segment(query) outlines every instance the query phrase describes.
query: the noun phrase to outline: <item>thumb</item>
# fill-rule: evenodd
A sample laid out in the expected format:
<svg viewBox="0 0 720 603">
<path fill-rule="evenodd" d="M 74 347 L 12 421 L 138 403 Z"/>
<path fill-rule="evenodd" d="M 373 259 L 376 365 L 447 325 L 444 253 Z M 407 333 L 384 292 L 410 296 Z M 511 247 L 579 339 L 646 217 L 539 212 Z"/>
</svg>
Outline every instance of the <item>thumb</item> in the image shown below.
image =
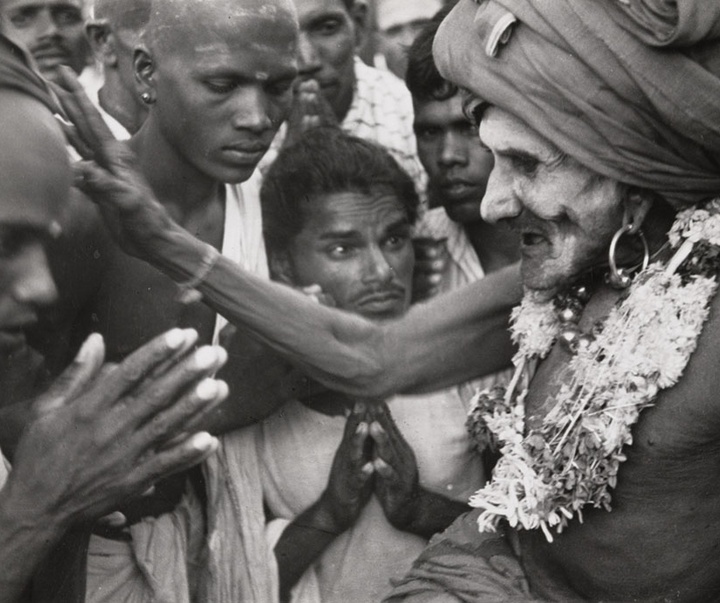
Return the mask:
<svg viewBox="0 0 720 603">
<path fill-rule="evenodd" d="M 39 411 L 44 412 L 52 410 L 71 401 L 80 395 L 97 375 L 103 364 L 105 352 L 104 340 L 100 334 L 94 332 L 86 339 L 71 365 L 59 376 L 41 399 Z"/>
</svg>

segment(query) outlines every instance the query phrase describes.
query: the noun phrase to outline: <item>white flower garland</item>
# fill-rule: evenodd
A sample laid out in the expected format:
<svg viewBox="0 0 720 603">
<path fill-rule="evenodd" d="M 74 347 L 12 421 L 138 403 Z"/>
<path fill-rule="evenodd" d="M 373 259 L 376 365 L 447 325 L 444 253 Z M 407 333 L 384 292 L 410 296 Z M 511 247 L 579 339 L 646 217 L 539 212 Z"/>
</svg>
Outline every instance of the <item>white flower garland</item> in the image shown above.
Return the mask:
<svg viewBox="0 0 720 603">
<path fill-rule="evenodd" d="M 635 277 L 626 298 L 610 312 L 600 333 L 577 353 L 568 364 L 572 379 L 560 388 L 556 403 L 538 428 L 525 432 L 524 402 L 530 377 L 530 364 L 547 356 L 562 328 L 552 301 L 538 302 L 528 295 L 512 315 L 512 337 L 520 348 L 514 359 L 516 374 L 507 390 L 497 387 L 478 394 L 469 422 L 478 447 L 496 442 L 502 455 L 493 472 L 492 480 L 471 498 L 470 505 L 484 509 L 478 520 L 480 531 L 494 531 L 502 518 L 511 526 L 526 529 L 542 529 L 548 541 L 552 541 L 551 527 L 559 533 L 576 514 L 582 522 L 582 509 L 586 504 L 610 510 L 611 495 L 609 489 L 615 487 L 620 463 L 626 459 L 622 447 L 633 443 L 631 430 L 642 410 L 651 405 L 659 391 L 675 384 L 684 371 L 709 312 L 709 304 L 717 288 L 717 267 L 720 260 L 720 201 L 716 200 L 701 208 L 680 212 L 669 234 L 670 244 L 677 250 L 667 266 L 655 262 Z M 681 275 L 676 269 L 691 264 L 703 268 Z"/>
</svg>

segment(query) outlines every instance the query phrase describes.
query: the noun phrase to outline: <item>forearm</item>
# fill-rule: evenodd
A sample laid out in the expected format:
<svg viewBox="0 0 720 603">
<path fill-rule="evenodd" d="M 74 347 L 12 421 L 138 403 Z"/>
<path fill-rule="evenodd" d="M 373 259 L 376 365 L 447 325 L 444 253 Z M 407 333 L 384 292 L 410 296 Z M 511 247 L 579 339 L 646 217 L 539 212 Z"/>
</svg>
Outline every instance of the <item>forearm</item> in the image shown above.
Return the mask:
<svg viewBox="0 0 720 603">
<path fill-rule="evenodd" d="M 5 488 L 0 493 L 0 569 L 0 603 L 14 603 L 20 600 L 20 596 L 30 581 L 37 566 L 49 552 L 62 535 L 63 531 L 60 522 L 39 512 L 35 514 L 30 510 L 38 508 L 39 501 L 26 500 L 20 501 L 10 493 L 9 489 Z"/>
<path fill-rule="evenodd" d="M 284 531 L 274 550 L 278 566 L 281 601 L 288 601 L 292 589 L 306 571 L 344 529 L 336 525 L 331 515 L 325 508 L 321 499 L 296 518 Z"/>
<path fill-rule="evenodd" d="M 457 501 L 427 490 L 420 487 L 414 506 L 414 512 L 410 523 L 405 530 L 427 539 L 447 528 L 462 514 L 468 512 L 470 508 L 467 503 Z"/>
<path fill-rule="evenodd" d="M 500 271 L 464 289 L 413 307 L 403 319 L 379 325 L 355 315 L 323 307 L 286 287 L 256 277 L 222 257 L 199 288 L 206 302 L 238 326 L 247 329 L 313 377 L 331 388 L 357 395 L 382 397 L 401 391 L 428 391 L 496 371 L 510 365 L 511 347 L 507 331 L 509 312 L 519 301 L 522 293 L 517 267 Z M 200 265 L 204 250 L 203 244 L 176 226 L 155 244 L 151 261 L 168 275 L 181 282 L 190 279 Z"/>
</svg>

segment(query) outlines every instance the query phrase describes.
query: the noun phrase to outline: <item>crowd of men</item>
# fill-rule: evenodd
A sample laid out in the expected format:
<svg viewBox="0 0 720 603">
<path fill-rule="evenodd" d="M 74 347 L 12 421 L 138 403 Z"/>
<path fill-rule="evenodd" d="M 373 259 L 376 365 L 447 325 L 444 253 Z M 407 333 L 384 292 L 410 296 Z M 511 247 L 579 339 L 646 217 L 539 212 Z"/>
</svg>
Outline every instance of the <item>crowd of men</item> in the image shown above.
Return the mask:
<svg viewBox="0 0 720 603">
<path fill-rule="evenodd" d="M 545 601 L 715 601 L 720 595 L 715 549 L 720 541 L 715 337 L 720 333 L 715 298 L 720 261 L 720 52 L 720 9 L 700 0 L 564 1 L 478 0 L 409 3 L 383 0 L 0 0 L 0 450 L 0 602 Z M 383 59 L 371 66 L 361 58 L 372 36 Z"/>
</svg>

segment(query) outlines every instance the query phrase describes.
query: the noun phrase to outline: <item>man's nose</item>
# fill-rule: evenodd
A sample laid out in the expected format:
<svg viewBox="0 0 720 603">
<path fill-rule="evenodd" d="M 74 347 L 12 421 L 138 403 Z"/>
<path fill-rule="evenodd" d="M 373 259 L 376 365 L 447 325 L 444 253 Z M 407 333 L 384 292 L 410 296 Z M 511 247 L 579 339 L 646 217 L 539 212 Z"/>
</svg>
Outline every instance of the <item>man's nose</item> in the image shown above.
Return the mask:
<svg viewBox="0 0 720 603">
<path fill-rule="evenodd" d="M 480 211 L 482 219 L 489 223 L 496 223 L 501 220 L 517 217 L 522 212 L 522 204 L 515 192 L 511 179 L 505 178 L 500 170 L 494 168 L 489 177 L 485 194 L 482 200 Z"/>
<path fill-rule="evenodd" d="M 438 159 L 440 166 L 445 167 L 452 167 L 458 165 L 466 165 L 468 160 L 467 149 L 467 144 L 458 133 L 449 131 L 442 137 L 440 151 Z"/>
<path fill-rule="evenodd" d="M 363 281 L 368 283 L 373 282 L 385 283 L 391 281 L 393 276 L 393 269 L 386 256 L 379 247 L 374 247 L 367 250 L 365 257 L 363 276 Z"/>
<path fill-rule="evenodd" d="M 38 243 L 26 249 L 18 264 L 18 276 L 14 285 L 14 297 L 20 304 L 38 307 L 49 306 L 57 300 L 58 292 L 48 262 L 47 255 L 43 246 Z"/>
<path fill-rule="evenodd" d="M 314 45 L 307 34 L 301 33 L 299 39 L 298 49 L 299 65 L 299 73 L 301 77 L 309 78 L 314 76 L 322 67 L 322 63 Z"/>
<path fill-rule="evenodd" d="M 265 131 L 273 127 L 272 120 L 269 111 L 269 101 L 266 93 L 260 84 L 255 86 L 249 86 L 236 96 L 232 124 L 235 129 L 249 130 L 258 133 Z"/>
<path fill-rule="evenodd" d="M 39 38 L 55 37 L 60 35 L 60 31 L 56 21 L 49 9 L 46 8 L 39 11 L 36 18 L 35 25 L 36 38 L 41 39 Z"/>
</svg>

